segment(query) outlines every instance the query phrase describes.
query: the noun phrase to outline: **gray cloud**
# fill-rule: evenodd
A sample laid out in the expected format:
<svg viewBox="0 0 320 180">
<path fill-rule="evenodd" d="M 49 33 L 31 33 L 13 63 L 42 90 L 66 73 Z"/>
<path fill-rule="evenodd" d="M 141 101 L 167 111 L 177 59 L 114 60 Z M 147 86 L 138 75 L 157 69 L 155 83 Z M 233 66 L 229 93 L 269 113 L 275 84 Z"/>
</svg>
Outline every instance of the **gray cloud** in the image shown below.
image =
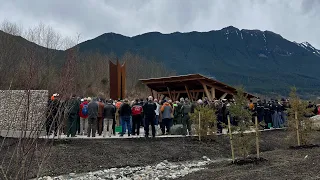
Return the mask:
<svg viewBox="0 0 320 180">
<path fill-rule="evenodd" d="M 50 25 L 66 36 L 73 36 L 80 32 L 83 40 L 93 38 L 107 32 L 114 32 L 129 36 L 132 36 L 152 31 L 159 31 L 163 33 L 198 31 L 207 31 L 220 29 L 227 26 L 232 25 L 241 29 L 256 29 L 273 31 L 280 34 L 289 40 L 300 42 L 307 41 L 320 49 L 320 26 L 319 22 L 320 18 L 320 0 L 89 0 L 34 0 L 30 1 L 20 0 L 0 0 L 0 18 L 19 23 L 26 27 L 32 26 L 40 22 Z"/>
</svg>

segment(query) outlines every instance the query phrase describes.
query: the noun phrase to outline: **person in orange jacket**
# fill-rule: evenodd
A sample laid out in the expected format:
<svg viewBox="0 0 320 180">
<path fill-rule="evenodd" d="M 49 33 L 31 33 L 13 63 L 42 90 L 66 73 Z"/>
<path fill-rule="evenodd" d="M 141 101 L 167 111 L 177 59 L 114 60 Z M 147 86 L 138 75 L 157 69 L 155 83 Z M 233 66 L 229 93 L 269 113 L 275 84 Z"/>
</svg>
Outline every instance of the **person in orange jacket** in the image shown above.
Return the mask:
<svg viewBox="0 0 320 180">
<path fill-rule="evenodd" d="M 168 134 L 170 134 L 170 130 L 172 122 L 172 120 L 173 116 L 172 118 L 173 109 L 169 102 L 164 102 L 164 103 L 161 108 L 160 110 L 161 112 L 161 116 L 162 120 L 161 125 L 162 123 L 161 127 L 162 133 L 163 135 Z"/>
</svg>

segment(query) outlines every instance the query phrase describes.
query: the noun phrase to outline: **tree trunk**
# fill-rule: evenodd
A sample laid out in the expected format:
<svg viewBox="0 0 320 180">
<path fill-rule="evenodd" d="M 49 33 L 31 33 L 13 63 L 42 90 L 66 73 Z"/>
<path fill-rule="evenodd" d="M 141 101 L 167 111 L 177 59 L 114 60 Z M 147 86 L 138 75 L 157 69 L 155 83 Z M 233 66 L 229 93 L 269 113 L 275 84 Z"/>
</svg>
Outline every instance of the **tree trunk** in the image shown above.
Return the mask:
<svg viewBox="0 0 320 180">
<path fill-rule="evenodd" d="M 258 119 L 256 115 L 255 118 L 255 123 L 256 137 L 256 150 L 258 160 L 260 157 L 260 151 L 259 136 L 259 132 L 258 123 Z"/>
<path fill-rule="evenodd" d="M 228 118 L 228 123 L 229 135 L 230 141 L 231 151 L 232 157 L 232 161 L 235 162 L 235 157 L 234 153 L 233 140 L 231 129 L 231 124 L 230 117 L 228 114 L 227 120 Z"/>
</svg>

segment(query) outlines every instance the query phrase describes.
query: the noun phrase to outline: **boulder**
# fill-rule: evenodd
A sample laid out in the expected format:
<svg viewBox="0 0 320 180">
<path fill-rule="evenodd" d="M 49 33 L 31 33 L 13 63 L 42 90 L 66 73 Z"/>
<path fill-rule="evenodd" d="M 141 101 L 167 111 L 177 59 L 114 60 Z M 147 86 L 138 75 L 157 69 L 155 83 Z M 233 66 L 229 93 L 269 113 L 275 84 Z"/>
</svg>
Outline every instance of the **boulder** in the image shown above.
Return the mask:
<svg viewBox="0 0 320 180">
<path fill-rule="evenodd" d="M 320 115 L 315 115 L 317 116 L 314 116 L 310 118 L 313 123 L 312 129 L 316 130 L 320 130 Z"/>
<path fill-rule="evenodd" d="M 173 135 L 183 135 L 183 125 L 181 124 L 175 124 L 177 125 L 173 125 L 170 130 L 172 136 Z"/>
</svg>

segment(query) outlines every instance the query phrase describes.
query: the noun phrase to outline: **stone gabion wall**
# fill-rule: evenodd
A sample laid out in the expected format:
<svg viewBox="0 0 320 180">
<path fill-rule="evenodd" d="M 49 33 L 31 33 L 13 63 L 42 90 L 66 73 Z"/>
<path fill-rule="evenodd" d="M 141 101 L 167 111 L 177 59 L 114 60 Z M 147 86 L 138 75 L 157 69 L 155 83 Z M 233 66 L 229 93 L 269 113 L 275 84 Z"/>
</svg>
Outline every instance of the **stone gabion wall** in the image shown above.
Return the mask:
<svg viewBox="0 0 320 180">
<path fill-rule="evenodd" d="M 48 98 L 48 90 L 31 90 L 28 94 L 28 91 L 24 90 L 0 90 L 0 130 L 5 130 L 30 131 L 39 130 L 43 128 L 43 124 L 46 118 L 46 114 Z M 29 93 L 29 98 L 27 97 Z"/>
</svg>

